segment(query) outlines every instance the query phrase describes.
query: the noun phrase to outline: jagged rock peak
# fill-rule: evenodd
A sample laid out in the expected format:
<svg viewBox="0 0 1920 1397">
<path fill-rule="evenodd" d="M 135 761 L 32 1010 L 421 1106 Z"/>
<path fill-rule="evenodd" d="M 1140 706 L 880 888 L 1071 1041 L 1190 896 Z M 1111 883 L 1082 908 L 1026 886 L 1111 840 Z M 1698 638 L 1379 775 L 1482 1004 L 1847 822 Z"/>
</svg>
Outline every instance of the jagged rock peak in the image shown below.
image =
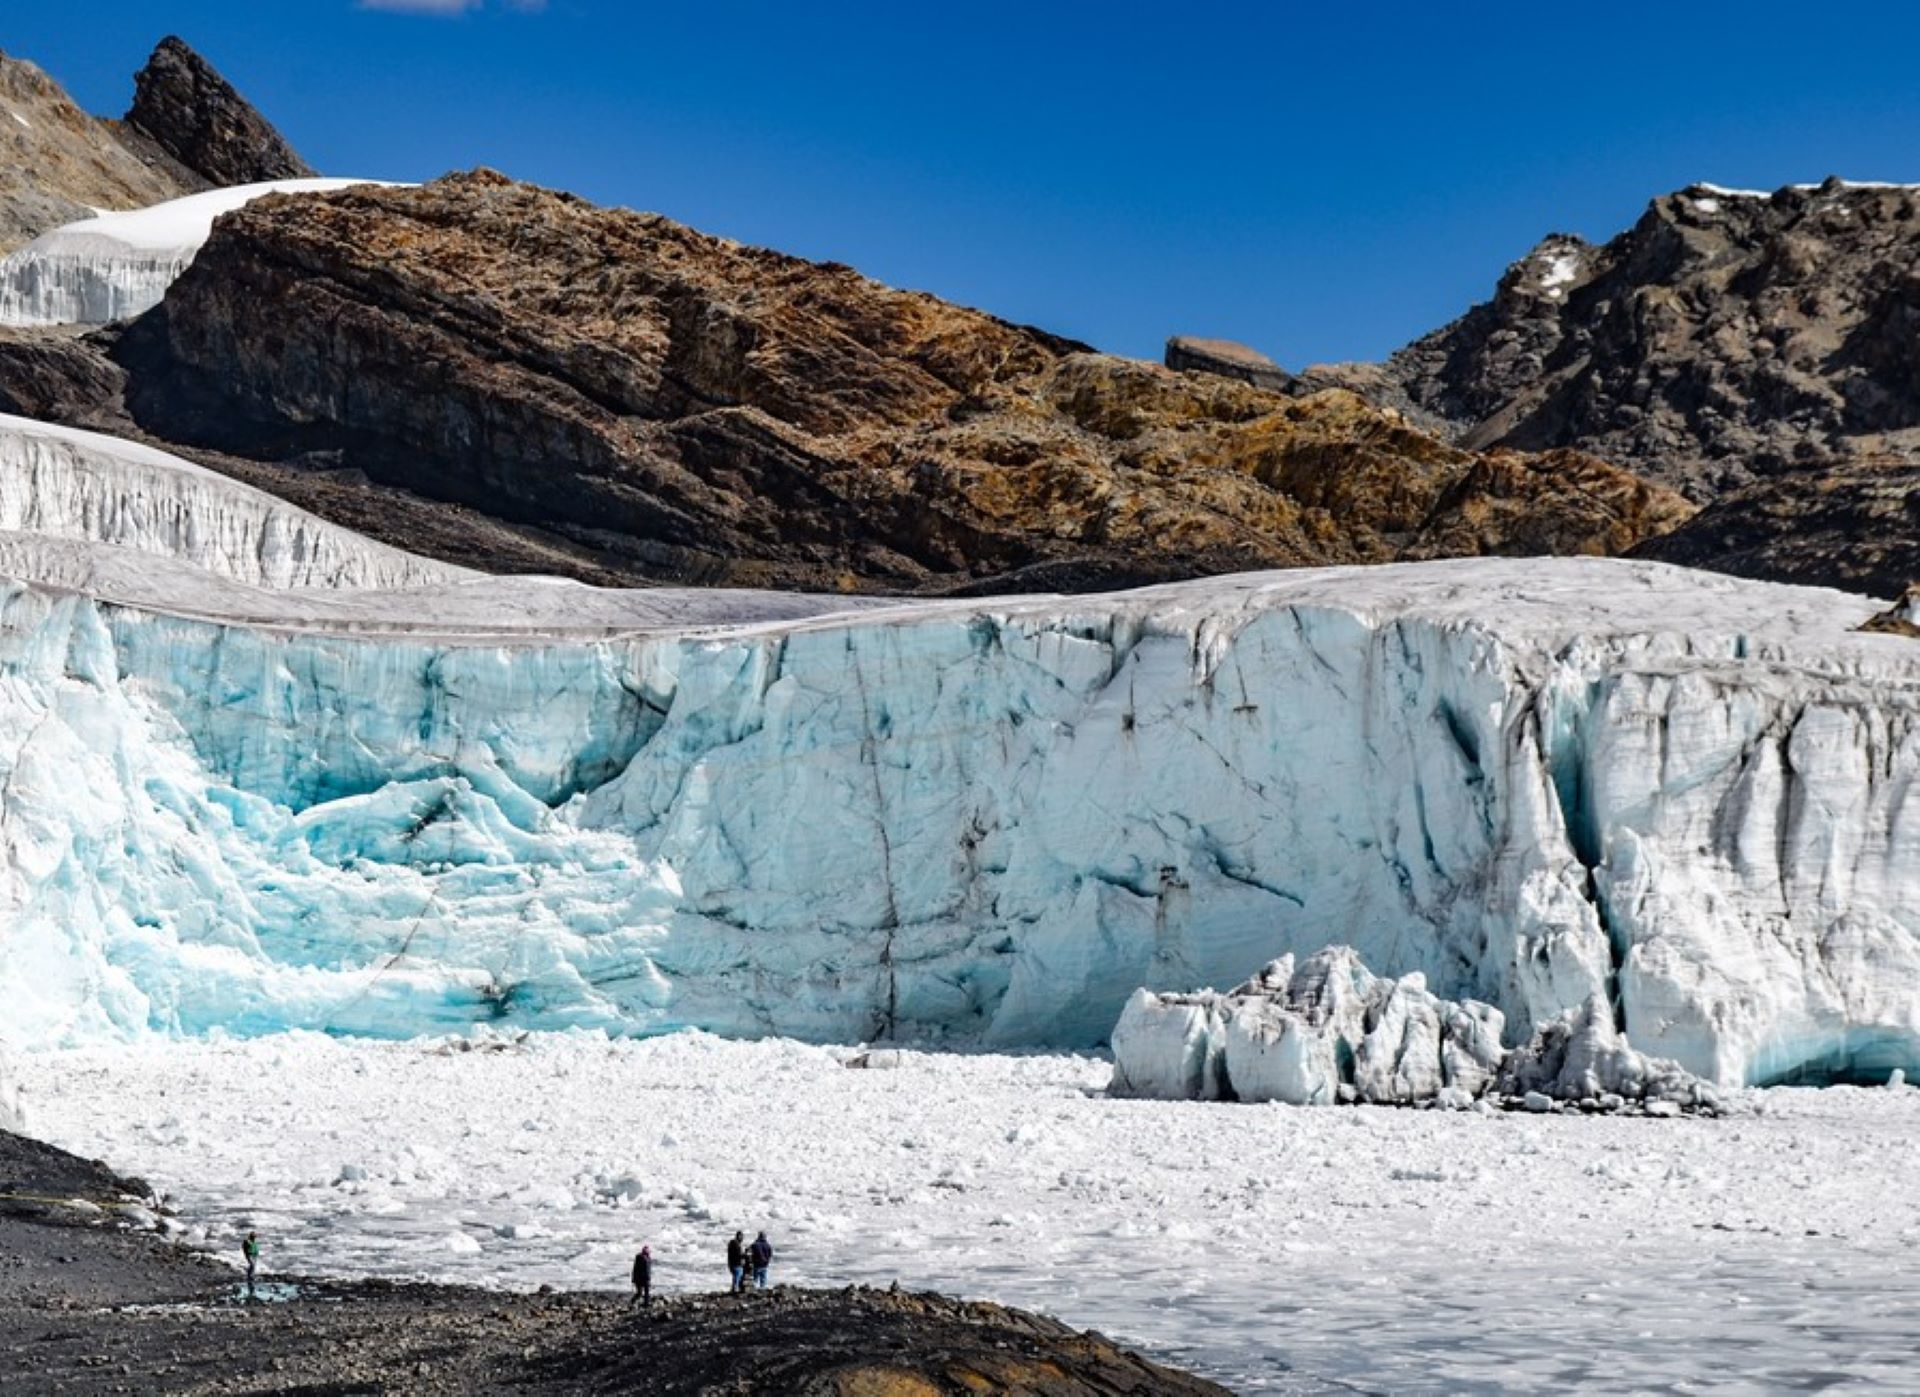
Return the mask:
<svg viewBox="0 0 1920 1397">
<path fill-rule="evenodd" d="M 125 121 L 183 164 L 218 185 L 236 185 L 271 180 L 309 177 L 315 173 L 294 151 L 284 138 L 211 64 L 177 36 L 163 38 L 136 78 L 136 95 Z"/>
</svg>

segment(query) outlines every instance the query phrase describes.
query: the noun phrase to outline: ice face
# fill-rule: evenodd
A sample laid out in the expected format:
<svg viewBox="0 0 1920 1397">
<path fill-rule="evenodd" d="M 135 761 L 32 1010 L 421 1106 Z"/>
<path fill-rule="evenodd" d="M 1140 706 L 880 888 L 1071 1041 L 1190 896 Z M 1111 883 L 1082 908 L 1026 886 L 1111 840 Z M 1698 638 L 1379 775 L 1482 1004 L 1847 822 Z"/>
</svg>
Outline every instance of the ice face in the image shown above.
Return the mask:
<svg viewBox="0 0 1920 1397">
<path fill-rule="evenodd" d="M 400 1036 L 478 1021 L 854 1040 L 882 1035 L 1015 1045 L 1101 1043 L 1132 991 L 1236 983 L 1271 959 L 1346 943 L 1379 975 L 1422 974 L 1434 994 L 1497 1006 L 1515 1038 L 1597 996 L 1617 1009 L 1636 1048 L 1723 1082 L 1776 1077 L 1823 1060 L 1920 1066 L 1920 826 L 1910 810 L 1920 652 L 1906 637 L 1852 634 L 1873 601 L 1614 560 L 1496 560 L 1250 575 L 1095 597 L 882 604 L 730 593 L 612 593 L 527 578 L 285 590 L 252 543 L 162 559 L 179 530 L 145 524 L 114 536 L 154 556 L 74 539 L 0 538 L 12 583 L 0 597 L 0 980 L 7 1038 L 36 1045 L 108 1035 L 301 1027 Z"/>
<path fill-rule="evenodd" d="M 193 587 L 208 581 L 193 574 L 276 589 L 404 587 L 474 578 L 479 574 L 390 548 L 168 453 L 92 433 L 0 414 L 0 564 L 11 574 L 86 590 L 95 579 L 80 560 L 112 556 L 95 550 L 51 548 L 50 540 L 104 544 L 186 565 L 169 591 L 176 607 L 191 607 Z M 57 554 L 62 572 L 45 570 Z"/>
<path fill-rule="evenodd" d="M 327 193 L 362 181 L 339 179 L 307 179 L 266 182 L 212 190 L 133 211 L 107 212 L 51 230 L 0 261 L 0 325 L 103 324 L 134 317 L 158 304 L 173 281 L 189 266 L 210 235 L 215 218 L 271 193 Z"/>
</svg>

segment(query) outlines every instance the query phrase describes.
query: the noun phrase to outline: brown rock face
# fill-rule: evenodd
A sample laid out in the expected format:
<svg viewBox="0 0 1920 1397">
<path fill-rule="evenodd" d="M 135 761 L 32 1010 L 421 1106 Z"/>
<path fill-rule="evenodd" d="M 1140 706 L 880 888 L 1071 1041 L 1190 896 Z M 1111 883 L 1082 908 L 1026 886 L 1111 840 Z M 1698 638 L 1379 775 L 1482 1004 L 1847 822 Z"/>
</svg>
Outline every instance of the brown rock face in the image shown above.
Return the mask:
<svg viewBox="0 0 1920 1397">
<path fill-rule="evenodd" d="M 124 387 L 125 374 L 92 344 L 68 331 L 0 329 L 0 412 L 46 421 L 79 424 L 118 401 Z"/>
<path fill-rule="evenodd" d="M 1689 510 L 1677 496 L 1572 452 L 1539 459 L 1459 451 L 1340 391 L 1297 399 L 1093 353 L 1071 342 L 823 265 L 708 237 L 659 217 L 605 209 L 480 171 L 417 187 L 262 200 L 223 220 L 157 319 L 122 344 L 134 414 L 155 435 L 258 456 L 326 452 L 377 481 L 464 504 L 592 551 L 598 568 L 631 579 L 929 591 L 984 585 L 1088 588 L 1251 567 L 1381 560 L 1452 552 L 1615 551 L 1678 522 Z"/>
<path fill-rule="evenodd" d="M 0 54 L 0 256 L 52 228 L 90 216 L 95 208 L 126 209 L 170 199 L 202 187 L 200 180 L 155 152 L 126 141 L 113 124 L 96 119 L 80 109 L 57 83 L 28 61 Z"/>
<path fill-rule="evenodd" d="M 218 187 L 314 175 L 275 129 L 206 60 L 176 36 L 162 39 L 137 77 L 135 99 L 125 118 L 126 126 L 148 138 L 175 159 Z"/>
</svg>

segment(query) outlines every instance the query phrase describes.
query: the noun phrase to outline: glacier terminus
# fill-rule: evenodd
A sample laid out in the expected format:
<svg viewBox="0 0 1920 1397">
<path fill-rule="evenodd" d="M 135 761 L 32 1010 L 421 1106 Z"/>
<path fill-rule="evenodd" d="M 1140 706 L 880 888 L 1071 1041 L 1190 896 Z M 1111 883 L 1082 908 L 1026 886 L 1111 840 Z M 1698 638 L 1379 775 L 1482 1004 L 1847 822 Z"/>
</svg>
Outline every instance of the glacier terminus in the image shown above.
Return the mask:
<svg viewBox="0 0 1920 1397">
<path fill-rule="evenodd" d="M 1230 576 L 1102 596 L 913 600 L 594 589 L 549 578 L 485 578 L 382 547 L 163 453 L 89 434 L 0 418 L 0 572 L 0 978 L 12 1046 L 299 1028 L 400 1037 L 484 1023 L 652 1034 L 692 1025 L 724 1034 L 1071 1048 L 1103 1043 L 1136 988 L 1183 991 L 1236 983 L 1276 958 L 1347 944 L 1379 975 L 1423 974 L 1434 992 L 1496 1006 L 1511 1037 L 1601 996 L 1635 1046 L 1722 1084 L 1861 1078 L 1920 1065 L 1920 646 L 1856 628 L 1880 607 L 1870 599 L 1613 559 L 1495 559 Z"/>
</svg>

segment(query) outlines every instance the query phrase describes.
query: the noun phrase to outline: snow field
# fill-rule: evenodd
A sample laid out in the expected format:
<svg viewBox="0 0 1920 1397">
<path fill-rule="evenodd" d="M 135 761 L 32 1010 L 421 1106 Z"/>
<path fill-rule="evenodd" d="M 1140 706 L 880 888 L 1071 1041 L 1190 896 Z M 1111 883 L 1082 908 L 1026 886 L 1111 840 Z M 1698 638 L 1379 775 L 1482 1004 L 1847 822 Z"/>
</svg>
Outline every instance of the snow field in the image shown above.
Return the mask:
<svg viewBox="0 0 1920 1397">
<path fill-rule="evenodd" d="M 0 325 L 101 324 L 132 318 L 158 304 L 173 281 L 191 264 L 220 216 L 268 194 L 328 193 L 364 182 L 350 179 L 304 179 L 266 182 L 215 189 L 131 211 L 109 211 L 50 230 L 0 261 Z"/>
<path fill-rule="evenodd" d="M 262 1228 L 269 1271 L 422 1276 L 507 1286 L 622 1287 L 632 1250 L 651 1241 L 663 1290 L 717 1289 L 725 1236 L 766 1226 L 778 1250 L 776 1281 L 903 1283 L 1038 1308 L 1137 1344 L 1247 1391 L 1582 1389 L 1749 1391 L 1800 1385 L 1899 1386 L 1920 1312 L 1920 1167 L 1909 1144 L 1920 1125 L 1920 1092 L 1904 1089 L 1744 1092 L 1727 1120 L 1647 1120 L 1110 1100 L 1103 1093 L 1111 1068 L 1097 1057 L 884 1054 L 888 1069 L 848 1070 L 849 1049 L 682 1034 L 642 1041 L 578 1032 L 502 1040 L 367 1042 L 296 1033 L 252 1040 L 156 1041 L 29 1054 L 16 1062 L 34 1127 L 54 1141 L 143 1175 L 209 1232 L 195 1240 L 231 1253 L 244 1226 Z"/>
</svg>

